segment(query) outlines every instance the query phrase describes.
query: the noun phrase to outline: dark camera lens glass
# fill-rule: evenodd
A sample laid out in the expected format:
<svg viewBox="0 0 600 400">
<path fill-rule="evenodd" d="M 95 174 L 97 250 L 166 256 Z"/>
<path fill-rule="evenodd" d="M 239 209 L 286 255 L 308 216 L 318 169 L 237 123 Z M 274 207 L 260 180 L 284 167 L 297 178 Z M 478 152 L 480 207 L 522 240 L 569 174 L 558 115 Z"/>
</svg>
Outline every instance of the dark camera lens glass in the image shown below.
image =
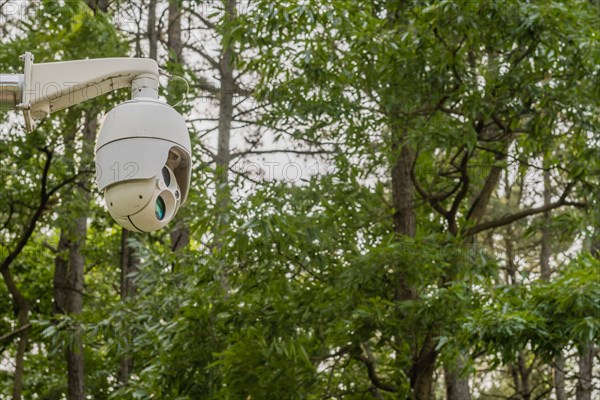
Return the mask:
<svg viewBox="0 0 600 400">
<path fill-rule="evenodd" d="M 165 166 L 164 168 L 163 166 L 162 172 L 163 178 L 166 185 L 166 186 L 170 186 L 171 181 L 171 177 L 169 169 Z"/>
<path fill-rule="evenodd" d="M 155 208 L 155 213 L 156 217 L 160 222 L 165 216 L 166 210 L 166 206 L 164 201 L 162 197 L 160 196 L 159 196 L 156 201 Z"/>
</svg>

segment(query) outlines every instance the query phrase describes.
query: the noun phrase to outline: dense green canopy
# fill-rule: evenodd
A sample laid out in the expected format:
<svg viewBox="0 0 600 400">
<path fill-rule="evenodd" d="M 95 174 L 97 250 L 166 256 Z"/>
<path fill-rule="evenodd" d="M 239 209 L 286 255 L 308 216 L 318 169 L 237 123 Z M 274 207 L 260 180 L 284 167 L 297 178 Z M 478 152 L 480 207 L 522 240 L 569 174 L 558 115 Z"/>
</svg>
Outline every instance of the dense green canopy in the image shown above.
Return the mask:
<svg viewBox="0 0 600 400">
<path fill-rule="evenodd" d="M 45 2 L 0 2 L 0 73 L 21 73 L 20 53 L 32 51 L 37 62 L 124 56 L 154 57 L 164 71 L 160 96 L 186 117 L 195 153 L 190 197 L 172 224 L 160 231 L 144 235 L 124 231 L 110 217 L 93 182 L 93 144 L 101 116 L 130 95 L 124 89 L 51 115 L 26 135 L 21 117 L 13 110 L 0 113 L 0 357 L 0 399 L 448 399 L 589 399 L 600 397 L 600 203 L 600 9 L 597 1 L 414 1 L 388 0 L 280 1 L 102 0 Z"/>
</svg>

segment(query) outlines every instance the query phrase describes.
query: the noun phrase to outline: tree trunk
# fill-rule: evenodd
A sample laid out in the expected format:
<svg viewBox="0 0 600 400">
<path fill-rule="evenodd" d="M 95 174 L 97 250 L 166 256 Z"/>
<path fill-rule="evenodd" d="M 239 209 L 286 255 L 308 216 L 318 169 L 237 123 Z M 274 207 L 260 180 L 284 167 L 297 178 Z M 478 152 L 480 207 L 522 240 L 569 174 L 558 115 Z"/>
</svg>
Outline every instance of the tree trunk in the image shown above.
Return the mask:
<svg viewBox="0 0 600 400">
<path fill-rule="evenodd" d="M 580 350 L 579 355 L 578 368 L 579 366 L 578 379 L 576 390 L 576 400 L 591 400 L 592 391 L 593 387 L 592 383 L 593 377 L 593 362 L 595 354 L 595 351 L 593 343 L 589 343 Z"/>
<path fill-rule="evenodd" d="M 527 365 L 525 355 L 525 349 L 518 352 L 516 363 L 509 364 L 508 367 L 512 377 L 516 393 L 514 398 L 522 400 L 529 400 L 531 395 L 530 382 L 530 369 Z M 518 255 L 518 249 L 515 249 L 516 238 L 515 237 L 513 225 L 507 225 L 504 238 L 506 253 L 506 261 L 507 283 L 514 285 L 518 285 L 519 281 L 517 277 L 518 269 L 518 265 L 514 262 Z M 522 181 L 520 189 L 516 198 L 512 198 L 513 185 L 510 180 L 508 174 L 504 174 L 504 184 L 506 192 L 506 203 L 516 208 L 520 207 L 523 192 Z"/>
<path fill-rule="evenodd" d="M 17 346 L 15 361 L 15 370 L 13 380 L 13 400 L 21 400 L 22 394 L 24 371 L 24 359 L 28 341 L 28 330 L 23 328 L 28 324 L 28 320 L 30 305 L 27 299 L 21 294 L 12 277 L 11 271 L 7 267 L 0 270 L 8 290 L 11 295 L 14 307 L 17 314 L 18 321 L 17 330 L 21 329 Z"/>
<path fill-rule="evenodd" d="M 189 243 L 189 228 L 186 226 L 178 224 L 174 228 L 170 233 L 171 241 L 172 245 L 171 250 L 174 252 L 178 252 L 187 247 Z"/>
<path fill-rule="evenodd" d="M 94 11 L 95 14 L 97 11 L 107 12 L 108 10 L 109 4 L 109 0 L 87 0 L 87 1 L 88 6 Z"/>
<path fill-rule="evenodd" d="M 218 139 L 215 172 L 215 190 L 216 202 L 215 209 L 216 219 L 213 231 L 213 241 L 212 246 L 220 255 L 223 245 L 223 237 L 228 227 L 229 218 L 230 192 L 228 174 L 231 158 L 230 141 L 233 116 L 233 99 L 235 84 L 233 73 L 235 69 L 235 57 L 233 44 L 229 43 L 226 47 L 223 40 L 219 62 L 220 85 L 219 100 Z M 236 0 L 226 0 L 224 21 L 227 25 L 236 19 Z M 227 297 L 230 290 L 226 266 L 222 265 L 218 274 L 221 287 Z"/>
<path fill-rule="evenodd" d="M 490 170 L 478 195 L 473 202 L 467 215 L 467 219 L 476 223 L 482 220 L 487 212 L 489 203 L 498 184 L 503 170 L 503 166 L 495 165 L 490 168 Z M 468 376 L 461 376 L 459 372 L 464 366 L 467 360 L 460 356 L 454 369 L 446 367 L 445 372 L 447 400 L 469 400 L 471 396 Z M 513 258 L 511 255 L 507 264 L 507 269 L 513 283 L 516 282 L 516 278 Z M 450 232 L 455 236 L 458 228 L 455 221 L 453 217 L 450 227 Z M 506 158 L 505 154 L 500 153 L 495 156 L 496 163 L 502 161 Z M 513 254 L 512 243 L 507 243 L 508 253 Z M 504 145 L 507 151 L 512 140 L 509 137 Z M 474 236 L 470 244 L 475 245 Z M 510 189 L 507 196 L 510 200 Z M 454 279 L 450 277 L 448 280 Z"/>
<path fill-rule="evenodd" d="M 221 247 L 219 238 L 222 234 L 227 225 L 227 211 L 230 201 L 230 196 L 228 180 L 228 171 L 231 159 L 230 146 L 231 125 L 233 116 L 233 109 L 234 79 L 233 74 L 235 66 L 234 61 L 234 51 L 231 44 L 227 48 L 223 47 L 221 52 L 220 63 L 219 61 L 221 87 L 219 105 L 218 146 L 216 158 L 216 187 L 217 226 L 215 234 L 215 244 L 218 249 Z M 236 0 L 226 0 L 226 12 L 225 19 L 228 23 L 235 18 Z"/>
<path fill-rule="evenodd" d="M 593 256 L 598 259 L 600 259 L 600 220 L 595 223 L 597 224 L 596 233 L 595 232 L 596 237 L 592 242 L 591 244 L 590 251 Z"/>
<path fill-rule="evenodd" d="M 171 63 L 183 63 L 182 54 L 183 49 L 181 35 L 181 12 L 178 1 L 171 1 L 169 4 L 169 16 L 168 39 L 169 55 Z M 189 229 L 185 223 L 182 223 L 180 219 L 172 228 L 170 233 L 172 244 L 172 251 L 176 252 L 187 247 L 189 243 Z M 152 36 L 149 28 L 149 36 L 152 42 Z M 156 47 L 156 38 L 154 38 L 154 44 Z M 173 264 L 173 269 L 176 267 Z M 152 0 L 151 1 L 156 2 L 156 0 Z"/>
<path fill-rule="evenodd" d="M 83 303 L 83 283 L 84 259 L 80 249 L 84 245 L 87 226 L 85 217 L 77 217 L 66 227 L 62 229 L 59 241 L 59 252 L 55 260 L 54 289 L 54 297 L 55 301 L 54 312 L 75 315 L 81 314 Z M 65 351 L 65 356 L 67 364 L 68 400 L 80 400 L 85 399 L 83 353 L 83 341 L 79 324 L 74 324 L 72 334 L 72 341 Z"/>
<path fill-rule="evenodd" d="M 444 371 L 445 375 L 446 391 L 446 400 L 470 400 L 470 389 L 468 379 L 468 377 L 461 376 L 461 370 L 466 366 L 466 358 L 464 355 L 460 355 L 453 366 L 446 366 Z"/>
<path fill-rule="evenodd" d="M 393 217 L 394 231 L 399 235 L 414 237 L 416 232 L 416 217 L 414 209 L 414 186 L 411 176 L 411 170 L 414 159 L 413 151 L 407 144 L 403 143 L 405 139 L 405 134 L 401 126 L 392 126 L 393 154 L 397 157 L 392 166 L 391 174 L 392 180 L 392 193 L 395 212 Z M 409 374 L 411 393 L 411 398 L 415 400 L 429 400 L 433 383 L 433 376 L 437 354 L 435 350 L 436 343 L 431 337 L 427 336 L 422 347 L 413 349 L 413 362 Z M 408 283 L 404 272 L 400 270 L 396 296 L 397 301 L 408 301 L 416 299 L 416 291 Z"/>
<path fill-rule="evenodd" d="M 525 357 L 521 351 L 518 356 L 518 360 L 519 372 L 521 379 L 521 391 L 520 395 L 523 400 L 530 400 L 531 396 L 530 373 L 530 368 L 526 364 Z"/>
<path fill-rule="evenodd" d="M 514 285 L 518 285 L 517 274 L 517 267 L 515 263 L 515 256 L 513 228 L 510 224 L 506 229 L 505 241 L 506 253 L 506 268 L 507 280 L 509 284 Z"/>
<path fill-rule="evenodd" d="M 528 368 L 522 351 L 520 351 L 518 355 L 517 362 L 509 365 L 509 369 L 512 377 L 516 393 L 514 397 L 515 399 L 524 400 L 531 400 L 531 389 L 529 375 L 530 377 L 530 369 Z"/>
<path fill-rule="evenodd" d="M 122 227 L 121 240 L 121 249 L 120 266 L 121 270 L 120 287 L 121 302 L 127 302 L 135 295 L 136 289 L 134 280 L 131 274 L 137 273 L 139 266 L 139 261 L 136 256 L 134 248 L 129 243 L 131 232 Z M 129 382 L 129 378 L 133 369 L 134 360 L 132 356 L 126 354 L 121 356 L 120 363 L 119 380 L 123 386 L 127 386 Z M 124 328 L 125 339 L 127 343 L 126 349 L 131 349 L 132 342 L 131 333 Z"/>
<path fill-rule="evenodd" d="M 514 363 L 512 363 L 508 365 L 508 366 L 511 376 L 513 380 L 513 384 L 515 389 L 515 393 L 517 393 L 512 397 L 518 399 L 519 399 L 519 395 L 522 391 L 521 381 L 520 378 L 518 370 Z"/>
<path fill-rule="evenodd" d="M 181 13 L 179 7 L 179 0 L 169 0 L 168 13 L 169 13 L 168 24 L 168 47 L 170 51 L 170 58 L 176 62 L 182 62 L 182 54 L 181 31 Z"/>
<path fill-rule="evenodd" d="M 402 143 L 404 139 L 403 127 L 392 127 L 394 137 L 393 149 L 393 153 L 397 158 L 393 163 L 391 172 L 392 192 L 392 197 L 394 209 L 393 222 L 394 226 L 394 230 L 398 235 L 414 237 L 416 230 L 416 217 L 414 209 L 414 193 L 415 189 L 411 176 L 411 170 L 414 159 L 414 155 L 412 150 L 409 146 Z M 414 288 L 410 288 L 406 281 L 404 272 L 400 271 L 396 296 L 397 301 L 412 300 L 416 298 L 416 294 Z"/>
<path fill-rule="evenodd" d="M 551 220 L 551 211 L 546 211 L 543 215 L 543 220 L 541 244 L 540 263 L 540 279 L 545 282 L 549 282 L 551 277 L 550 260 L 552 254 L 550 228 L 549 227 Z M 560 354 L 554 358 L 553 377 L 553 384 L 556 400 L 566 400 L 565 385 L 565 376 L 564 372 L 565 366 L 563 355 Z M 543 188 L 544 206 L 551 204 L 551 188 L 550 173 L 549 169 L 545 169 L 543 173 L 544 190 Z M 543 167 L 548 168 L 545 162 Z"/>
<path fill-rule="evenodd" d="M 158 36 L 156 24 L 156 12 L 157 0 L 150 0 L 149 5 L 149 11 L 147 29 L 149 44 L 149 58 L 157 60 L 157 48 Z M 179 19 L 176 20 L 179 21 Z"/>
<path fill-rule="evenodd" d="M 413 362 L 410 375 L 411 400 L 430 400 L 431 396 L 434 377 L 435 365 L 437 357 L 437 353 L 435 349 L 437 342 L 428 336 L 427 336 L 418 356 Z"/>
<path fill-rule="evenodd" d="M 542 235 L 541 244 L 540 271 L 540 276 L 543 281 L 549 281 L 551 272 L 550 267 L 551 246 L 550 227 L 550 210 L 544 212 L 543 217 Z M 543 174 L 544 188 L 543 196 L 544 198 L 544 206 L 551 204 L 551 189 L 550 174 L 549 170 L 545 170 Z"/>
<path fill-rule="evenodd" d="M 22 391 L 24 372 L 24 359 L 28 341 L 28 330 L 26 329 L 20 333 L 15 360 L 15 367 L 13 393 L 13 400 L 20 400 L 22 395 Z M 18 313 L 18 329 L 25 327 L 28 324 L 29 308 L 28 304 L 22 304 Z"/>
<path fill-rule="evenodd" d="M 411 177 L 411 170 L 414 159 L 413 151 L 407 146 L 400 143 L 394 146 L 398 157 L 392 168 L 392 191 L 395 210 L 393 221 L 395 232 L 399 234 L 414 237 L 416 229 L 416 218 L 414 210 L 414 186 Z"/>
<path fill-rule="evenodd" d="M 554 364 L 554 385 L 556 400 L 567 400 L 565 389 L 565 363 L 563 355 L 559 354 L 555 359 Z"/>
<path fill-rule="evenodd" d="M 595 353 L 595 347 L 593 342 L 589 342 L 579 350 L 578 368 L 579 367 L 577 378 L 578 376 L 578 380 L 576 390 L 576 400 L 591 400 L 591 398 L 593 387 L 593 370 Z M 600 259 L 600 223 L 595 228 L 592 239 L 590 251 L 593 256 Z"/>
<path fill-rule="evenodd" d="M 577 383 L 576 396 L 577 400 L 592 400 L 593 381 L 594 377 L 593 373 L 594 365 L 594 358 L 596 354 L 596 350 L 593 342 L 588 342 L 579 352 L 579 370 L 577 374 Z M 593 234 L 592 241 L 590 248 L 590 252 L 596 258 L 600 259 L 600 228 L 596 228 Z"/>
<path fill-rule="evenodd" d="M 64 222 L 59 241 L 59 251 L 55 260 L 54 290 L 55 302 L 55 312 L 76 316 L 82 312 L 83 306 L 84 275 L 85 269 L 85 257 L 82 251 L 85 246 L 87 230 L 87 209 L 89 205 L 89 194 L 90 186 L 89 182 L 82 182 L 82 186 L 75 189 L 73 196 L 71 213 L 76 215 Z M 72 330 L 72 340 L 64 352 L 67 364 L 68 400 L 85 400 L 85 382 L 82 328 L 78 323 L 74 323 Z M 86 163 L 86 155 L 92 154 L 91 150 L 96 136 L 97 124 L 95 112 L 86 112 L 83 139 L 82 163 Z M 66 138 L 65 142 L 70 148 L 75 148 L 74 138 Z M 81 202 L 79 206 L 74 202 Z"/>
<path fill-rule="evenodd" d="M 134 248 L 130 245 L 129 241 L 131 237 L 131 232 L 124 228 L 123 227 L 121 237 L 121 255 L 120 260 L 121 272 L 120 285 L 121 299 L 124 301 L 132 297 L 136 291 L 135 282 L 132 275 L 139 271 L 139 262 Z"/>
</svg>

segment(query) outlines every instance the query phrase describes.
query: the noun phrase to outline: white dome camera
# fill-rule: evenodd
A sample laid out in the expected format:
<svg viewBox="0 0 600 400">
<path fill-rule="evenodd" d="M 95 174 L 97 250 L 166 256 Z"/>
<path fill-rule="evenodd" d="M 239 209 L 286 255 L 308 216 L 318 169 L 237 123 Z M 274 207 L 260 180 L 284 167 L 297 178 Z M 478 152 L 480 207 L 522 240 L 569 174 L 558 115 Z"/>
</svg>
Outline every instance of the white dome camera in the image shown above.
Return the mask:
<svg viewBox="0 0 600 400">
<path fill-rule="evenodd" d="M 162 228 L 170 222 L 187 198 L 191 175 L 191 143 L 184 118 L 171 107 L 159 100 L 159 68 L 156 60 L 144 58 L 106 58 L 66 61 L 35 64 L 33 54 L 26 52 L 23 56 L 24 66 L 22 74 L 0 74 L 0 105 L 23 111 L 27 131 L 33 130 L 36 119 L 44 118 L 51 113 L 83 102 L 111 91 L 130 86 L 132 90 L 132 100 L 122 103 L 108 113 L 102 123 L 96 145 L 96 182 L 105 199 L 110 214 L 122 226 L 132 231 L 149 232 Z"/>
<path fill-rule="evenodd" d="M 140 232 L 150 232 L 162 228 L 171 221 L 187 198 L 191 175 L 191 143 L 184 118 L 170 106 L 158 100 L 147 97 L 140 97 L 122 103 L 108 113 L 101 125 L 96 145 L 96 180 L 98 187 L 104 194 L 106 204 L 111 215 L 118 224 L 130 230 Z"/>
</svg>

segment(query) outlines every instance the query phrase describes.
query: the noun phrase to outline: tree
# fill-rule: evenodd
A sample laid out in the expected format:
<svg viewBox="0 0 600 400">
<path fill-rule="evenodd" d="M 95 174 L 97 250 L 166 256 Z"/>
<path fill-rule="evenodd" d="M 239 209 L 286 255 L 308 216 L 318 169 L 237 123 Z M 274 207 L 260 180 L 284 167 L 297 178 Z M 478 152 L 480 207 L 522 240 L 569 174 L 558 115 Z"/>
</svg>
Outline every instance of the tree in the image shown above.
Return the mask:
<svg viewBox="0 0 600 400">
<path fill-rule="evenodd" d="M 34 132 L 25 136 L 13 118 L 2 115 L 0 197 L 2 284 L 0 288 L 0 392 L 23 398 L 118 398 L 389 399 L 546 398 L 552 390 L 552 367 L 557 398 L 594 398 L 596 350 L 599 343 L 598 260 L 594 257 L 598 191 L 598 103 L 590 94 L 598 92 L 599 38 L 592 1 L 546 2 L 396 1 L 216 2 L 135 0 L 130 2 L 41 2 L 24 20 L 0 4 L 4 24 L 0 58 L 4 72 L 21 71 L 16 55 L 35 47 L 37 61 L 130 55 L 155 57 L 163 70 L 161 95 L 188 119 L 195 157 L 190 197 L 173 225 L 161 232 L 130 235 L 109 218 L 91 181 L 90 143 L 98 115 L 129 95 L 119 92 L 51 116 Z M 57 305 L 65 314 L 53 311 L 53 264 Z M 284 174 L 292 167 L 301 173 L 293 178 Z"/>
<path fill-rule="evenodd" d="M 261 2 L 256 20 L 248 24 L 247 35 L 260 55 L 253 65 L 262 75 L 262 90 L 272 92 L 276 101 L 273 119 L 298 118 L 311 127 L 299 136 L 342 138 L 346 149 L 369 168 L 376 168 L 387 156 L 396 233 L 411 237 L 420 229 L 423 235 L 445 232 L 463 245 L 485 231 L 510 225 L 522 219 L 564 206 L 585 206 L 585 202 L 569 200 L 570 191 L 582 180 L 576 167 L 565 170 L 566 183 L 558 200 L 546 205 L 512 212 L 494 219 L 488 217 L 489 205 L 507 164 L 524 165 L 518 155 L 525 151 L 530 158 L 541 157 L 541 148 L 531 142 L 548 140 L 569 126 L 568 136 L 576 139 L 578 145 L 569 147 L 571 156 L 579 156 L 577 146 L 585 146 L 588 130 L 585 112 L 591 104 L 581 107 L 578 116 L 567 111 L 564 100 L 579 108 L 579 90 L 568 91 L 574 80 L 585 79 L 581 72 L 591 73 L 594 60 L 582 55 L 572 39 L 573 26 L 556 27 L 557 20 L 573 20 L 584 15 L 589 4 L 580 3 L 566 15 L 557 3 L 535 8 L 515 1 L 500 10 L 489 3 L 475 5 L 471 3 L 417 5 L 407 2 L 387 1 L 362 6 L 353 2 L 338 2 L 328 5 Z M 412 354 L 404 372 L 410 385 L 410 398 L 429 398 L 440 338 L 426 331 L 412 333 L 420 339 L 410 345 Z M 458 284 L 471 273 L 449 269 L 439 272 L 438 278 L 415 287 L 410 282 L 410 273 L 398 266 L 396 307 L 403 307 L 402 303 L 418 302 L 423 295 L 431 297 L 431 284 L 442 288 Z M 394 392 L 398 389 L 376 376 L 368 353 L 357 358 L 365 363 L 371 383 L 378 390 Z M 591 45 L 592 25 L 586 25 L 579 45 Z M 417 199 L 428 205 L 421 220 L 415 218 Z M 444 230 L 431 226 L 430 212 L 440 214 L 435 220 Z M 564 168 L 556 160 L 549 168 Z M 571 71 L 565 74 L 554 72 L 556 68 Z M 378 330 L 372 330 L 372 338 L 380 336 Z M 411 321 L 405 315 L 398 320 Z"/>
<path fill-rule="evenodd" d="M 37 145 L 26 147 L 30 153 L 37 146 L 46 159 L 40 183 L 41 198 L 39 208 L 33 215 L 21 243 L 16 246 L 23 249 L 31 245 L 30 240 L 41 222 L 46 225 L 55 211 L 69 215 L 69 221 L 61 217 L 58 225 L 62 227 L 55 260 L 56 268 L 54 278 L 55 312 L 76 316 L 81 313 L 84 293 L 85 241 L 87 230 L 86 225 L 92 169 L 90 165 L 93 144 L 97 127 L 96 117 L 99 107 L 78 107 L 63 113 L 58 117 L 65 131 L 64 137 L 47 132 L 54 132 L 57 127 L 46 121 L 39 129 Z M 34 6 L 35 13 L 23 13 L 30 18 L 21 21 L 23 30 L 27 33 L 22 40 L 12 42 L 10 48 L 6 48 L 5 56 L 18 60 L 15 53 L 22 52 L 24 48 L 36 48 L 37 44 L 57 35 L 63 39 L 47 49 L 47 54 L 37 53 L 39 60 L 60 49 L 67 58 L 79 58 L 120 54 L 123 48 L 108 20 L 100 14 L 93 18 L 85 4 L 72 2 L 63 4 L 44 2 Z M 68 375 L 68 398 L 77 399 L 85 398 L 84 379 L 84 356 L 82 332 L 77 321 L 70 325 L 72 332 L 69 342 L 65 347 Z M 15 375 L 15 388 L 13 398 L 21 398 L 22 360 L 27 350 L 27 330 L 23 330 L 16 357 L 18 366 Z M 27 315 L 32 309 L 26 299 L 14 292 L 16 304 L 21 311 L 19 315 L 21 327 L 29 325 Z M 106 40 L 97 48 L 82 46 L 82 38 L 87 38 L 89 45 L 89 37 L 97 37 Z M 6 259 L 6 275 L 9 288 L 17 290 L 12 284 L 8 268 L 11 261 Z M 67 188 L 74 189 L 75 196 L 71 196 L 66 192 Z M 63 180 L 52 188 L 51 181 L 57 179 Z M 83 148 L 78 150 L 81 130 Z M 46 26 L 48 30 L 40 31 L 38 26 Z"/>
</svg>

